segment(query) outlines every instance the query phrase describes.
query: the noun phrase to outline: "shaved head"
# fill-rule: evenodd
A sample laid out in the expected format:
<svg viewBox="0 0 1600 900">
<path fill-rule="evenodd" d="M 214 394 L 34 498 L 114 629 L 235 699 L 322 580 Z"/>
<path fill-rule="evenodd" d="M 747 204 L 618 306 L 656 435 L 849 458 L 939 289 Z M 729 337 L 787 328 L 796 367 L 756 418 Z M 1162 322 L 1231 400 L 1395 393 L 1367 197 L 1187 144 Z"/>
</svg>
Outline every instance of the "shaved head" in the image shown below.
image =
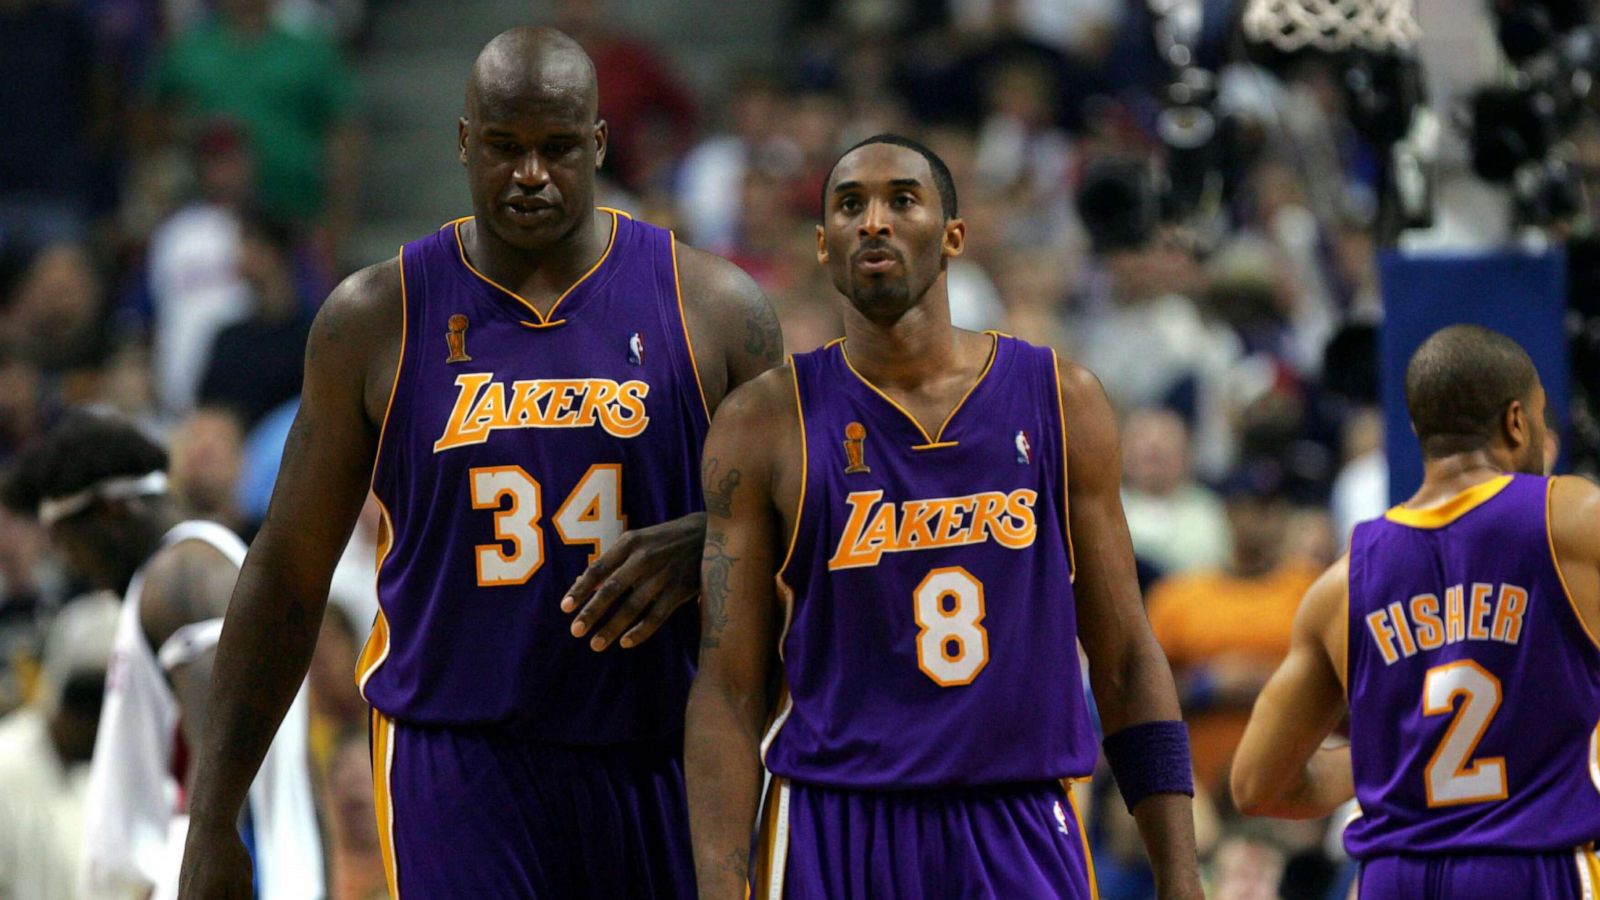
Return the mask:
<svg viewBox="0 0 1600 900">
<path fill-rule="evenodd" d="M 476 219 L 483 237 L 502 249 L 541 252 L 563 242 L 594 239 L 596 171 L 604 162 L 608 128 L 598 116 L 598 91 L 595 67 L 586 52 L 571 36 L 550 27 L 520 27 L 500 33 L 485 46 L 476 59 L 467 85 L 465 114 L 458 122 L 458 156 L 467 170 Z M 492 252 L 482 247 L 471 247 L 481 253 Z"/>
<path fill-rule="evenodd" d="M 482 110 L 491 115 L 508 112 L 530 100 L 579 104 L 584 116 L 592 121 L 598 114 L 598 94 L 595 68 L 589 56 L 575 40 L 559 30 L 540 26 L 524 26 L 501 32 L 485 46 L 474 63 L 467 87 L 466 114 L 471 120 Z"/>
</svg>

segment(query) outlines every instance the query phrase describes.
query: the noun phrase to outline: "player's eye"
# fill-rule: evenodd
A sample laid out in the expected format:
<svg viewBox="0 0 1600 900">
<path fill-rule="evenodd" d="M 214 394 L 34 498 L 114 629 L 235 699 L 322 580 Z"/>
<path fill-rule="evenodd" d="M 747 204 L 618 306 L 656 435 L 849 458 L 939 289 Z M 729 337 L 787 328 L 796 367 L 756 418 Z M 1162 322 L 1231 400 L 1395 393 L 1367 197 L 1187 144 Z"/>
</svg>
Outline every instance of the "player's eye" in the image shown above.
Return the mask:
<svg viewBox="0 0 1600 900">
<path fill-rule="evenodd" d="M 566 155 L 576 148 L 577 144 L 562 142 L 558 143 L 547 144 L 544 149 L 545 154 L 550 157 L 560 157 Z"/>
<path fill-rule="evenodd" d="M 848 195 L 840 199 L 838 206 L 840 210 L 848 213 L 858 211 L 862 206 L 861 202 L 858 197 L 852 195 Z"/>
<path fill-rule="evenodd" d="M 512 142 L 504 141 L 493 141 L 490 145 L 493 150 L 504 154 L 515 155 L 521 151 L 518 145 Z"/>
<path fill-rule="evenodd" d="M 903 193 L 895 196 L 892 200 L 892 205 L 898 208 L 907 208 L 916 204 L 916 200 L 915 196 L 908 193 Z"/>
</svg>

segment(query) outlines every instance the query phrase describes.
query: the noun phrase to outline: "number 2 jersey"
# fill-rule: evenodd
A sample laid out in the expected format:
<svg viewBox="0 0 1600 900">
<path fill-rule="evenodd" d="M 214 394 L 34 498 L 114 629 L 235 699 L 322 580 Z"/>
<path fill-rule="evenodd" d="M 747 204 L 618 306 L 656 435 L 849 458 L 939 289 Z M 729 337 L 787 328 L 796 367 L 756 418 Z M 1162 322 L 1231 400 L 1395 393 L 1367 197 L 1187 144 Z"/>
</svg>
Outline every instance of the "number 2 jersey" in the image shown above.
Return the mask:
<svg viewBox="0 0 1600 900">
<path fill-rule="evenodd" d="M 779 593 L 788 610 L 780 647 L 787 687 L 762 750 L 771 772 L 805 783 L 848 789 L 944 788 L 1088 776 L 1098 749 L 1083 692 L 1066 512 L 1065 440 L 1054 352 L 996 334 L 994 350 L 983 375 L 936 434 L 928 434 L 908 413 L 854 371 L 842 340 L 792 359 L 804 442 L 804 486 L 792 546 L 779 574 Z"/>
<path fill-rule="evenodd" d="M 1506 474 L 1471 488 L 1437 508 L 1415 510 L 1399 507 L 1354 529 L 1349 559 L 1348 688 L 1355 787 L 1361 813 L 1344 834 L 1350 855 L 1546 852 L 1570 849 L 1600 839 L 1600 762 L 1597 758 L 1596 727 L 1600 722 L 1600 651 L 1572 605 L 1555 559 L 1547 522 L 1551 478 Z"/>
<path fill-rule="evenodd" d="M 556 744 L 603 744 L 660 738 L 681 731 L 698 630 L 696 604 L 685 604 L 650 640 L 635 648 L 595 652 L 569 632 L 574 617 L 558 608 L 567 588 L 623 531 L 658 524 L 703 509 L 697 464 L 708 423 L 679 300 L 672 234 L 608 209 L 613 235 L 601 260 L 544 315 L 476 270 L 463 252 L 458 221 L 403 247 L 404 350 L 380 440 L 373 487 L 382 509 L 377 587 L 381 612 L 358 663 L 357 679 L 368 702 L 391 718 L 430 725 L 518 721 L 527 733 Z"/>
</svg>

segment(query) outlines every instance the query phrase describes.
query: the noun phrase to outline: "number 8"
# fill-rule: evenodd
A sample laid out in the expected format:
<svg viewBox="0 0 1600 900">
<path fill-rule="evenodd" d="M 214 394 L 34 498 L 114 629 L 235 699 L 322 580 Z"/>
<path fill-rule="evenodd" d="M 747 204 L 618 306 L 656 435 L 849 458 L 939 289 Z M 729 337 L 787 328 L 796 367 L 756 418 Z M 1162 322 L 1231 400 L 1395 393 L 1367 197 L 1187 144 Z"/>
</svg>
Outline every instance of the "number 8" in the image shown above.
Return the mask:
<svg viewBox="0 0 1600 900">
<path fill-rule="evenodd" d="M 987 664 L 987 632 L 980 624 L 984 618 L 984 596 L 982 584 L 964 568 L 956 566 L 932 569 L 914 591 L 914 615 L 920 630 L 917 636 L 917 650 L 919 669 L 942 688 L 970 684 Z M 946 608 L 946 598 L 953 602 Z"/>
</svg>

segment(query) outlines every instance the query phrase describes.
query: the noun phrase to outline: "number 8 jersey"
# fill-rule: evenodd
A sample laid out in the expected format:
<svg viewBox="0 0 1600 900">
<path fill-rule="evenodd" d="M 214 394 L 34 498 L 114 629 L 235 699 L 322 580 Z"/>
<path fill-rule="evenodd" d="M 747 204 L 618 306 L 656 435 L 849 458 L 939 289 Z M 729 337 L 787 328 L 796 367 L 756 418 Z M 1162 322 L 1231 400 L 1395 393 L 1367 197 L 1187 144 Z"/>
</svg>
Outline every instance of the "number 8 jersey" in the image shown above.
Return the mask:
<svg viewBox="0 0 1600 900">
<path fill-rule="evenodd" d="M 803 433 L 805 477 L 793 542 L 779 575 L 779 593 L 788 610 L 780 646 L 787 688 L 762 750 L 771 772 L 806 783 L 849 789 L 943 788 L 1088 776 L 1098 751 L 1083 691 L 1066 512 L 1065 438 L 1054 352 L 995 333 L 993 354 L 981 378 L 935 434 L 929 434 L 909 414 L 854 371 L 841 340 L 792 360 Z"/>
<path fill-rule="evenodd" d="M 1568 597 L 1548 532 L 1549 478 L 1506 474 L 1470 488 L 1443 505 L 1421 511 L 1400 507 L 1354 529 L 1349 559 L 1348 692 L 1355 787 L 1362 814 L 1346 830 L 1345 843 L 1352 856 L 1568 851 L 1600 838 L 1600 768 L 1597 764 L 1596 727 L 1600 722 L 1600 653 Z"/>
<path fill-rule="evenodd" d="M 547 317 L 473 268 L 461 247 L 460 220 L 401 249 L 405 317 L 402 358 L 382 432 L 372 486 L 383 510 L 377 582 L 381 613 L 358 663 L 357 679 L 368 702 L 391 718 L 430 725 L 518 721 L 535 737 L 554 743 L 603 744 L 659 738 L 680 732 L 698 632 L 695 604 L 687 604 L 644 645 L 596 653 L 569 632 L 572 618 L 558 606 L 577 576 L 624 532 L 702 510 L 697 463 L 709 421 L 682 318 L 672 234 L 608 209 L 612 237 L 601 260 L 557 301 Z"/>
</svg>

